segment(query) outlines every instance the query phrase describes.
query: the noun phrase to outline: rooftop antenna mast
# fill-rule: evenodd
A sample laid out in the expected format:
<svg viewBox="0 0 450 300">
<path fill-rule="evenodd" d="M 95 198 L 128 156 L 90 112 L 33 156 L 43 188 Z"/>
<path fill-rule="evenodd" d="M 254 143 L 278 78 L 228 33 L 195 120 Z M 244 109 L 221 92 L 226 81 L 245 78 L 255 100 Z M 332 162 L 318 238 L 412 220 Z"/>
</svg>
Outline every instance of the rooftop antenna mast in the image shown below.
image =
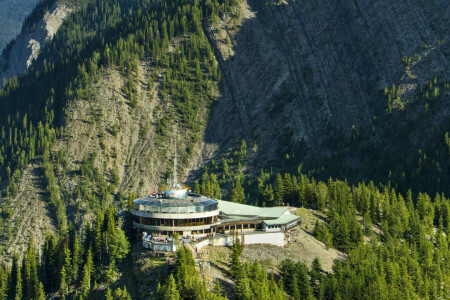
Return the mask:
<svg viewBox="0 0 450 300">
<path fill-rule="evenodd" d="M 172 181 L 173 186 L 176 186 L 178 184 L 177 177 L 177 157 L 180 155 L 177 155 L 177 142 L 175 138 L 175 142 L 174 157 L 174 166 L 173 179 L 173 183 Z"/>
</svg>

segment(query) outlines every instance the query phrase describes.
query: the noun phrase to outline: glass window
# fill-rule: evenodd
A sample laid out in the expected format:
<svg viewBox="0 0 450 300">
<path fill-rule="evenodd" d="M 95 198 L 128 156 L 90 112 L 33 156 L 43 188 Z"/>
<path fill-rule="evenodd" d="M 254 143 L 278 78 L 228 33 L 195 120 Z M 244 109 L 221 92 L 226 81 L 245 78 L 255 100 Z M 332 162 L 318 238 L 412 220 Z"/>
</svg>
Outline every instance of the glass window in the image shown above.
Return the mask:
<svg viewBox="0 0 450 300">
<path fill-rule="evenodd" d="M 167 207 L 161 207 L 161 213 L 169 213 L 169 209 L 171 208 Z"/>
<path fill-rule="evenodd" d="M 179 213 L 179 208 L 177 207 L 170 207 L 169 211 L 171 212 L 169 213 L 174 213 L 175 214 Z"/>
</svg>

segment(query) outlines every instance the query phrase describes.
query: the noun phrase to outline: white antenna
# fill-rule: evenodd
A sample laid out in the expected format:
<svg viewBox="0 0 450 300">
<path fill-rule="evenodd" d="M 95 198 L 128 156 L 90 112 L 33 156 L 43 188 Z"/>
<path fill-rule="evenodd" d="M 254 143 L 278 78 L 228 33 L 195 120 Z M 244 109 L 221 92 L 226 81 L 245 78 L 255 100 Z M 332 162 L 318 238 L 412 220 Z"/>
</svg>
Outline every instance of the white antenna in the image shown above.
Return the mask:
<svg viewBox="0 0 450 300">
<path fill-rule="evenodd" d="M 173 183 L 172 181 L 173 186 L 176 186 L 178 184 L 177 179 L 177 157 L 180 155 L 177 155 L 177 142 L 175 139 L 175 146 L 174 153 L 176 153 L 172 156 L 174 156 L 174 166 L 173 179 Z"/>
</svg>

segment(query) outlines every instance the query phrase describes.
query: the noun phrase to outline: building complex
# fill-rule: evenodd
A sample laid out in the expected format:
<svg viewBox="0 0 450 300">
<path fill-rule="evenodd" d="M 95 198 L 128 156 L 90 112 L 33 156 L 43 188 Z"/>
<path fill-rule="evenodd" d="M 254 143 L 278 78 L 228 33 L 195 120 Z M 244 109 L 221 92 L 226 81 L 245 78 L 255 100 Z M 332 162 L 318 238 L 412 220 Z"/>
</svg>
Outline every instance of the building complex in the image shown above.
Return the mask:
<svg viewBox="0 0 450 300">
<path fill-rule="evenodd" d="M 232 238 L 237 234 L 244 236 L 246 243 L 259 243 L 274 244 L 280 246 L 284 246 L 284 232 L 300 224 L 300 217 L 291 213 L 289 207 L 277 207 L 265 208 L 213 199 L 199 194 L 189 193 L 187 189 L 179 186 L 166 189 L 163 193 L 156 193 L 134 200 L 132 209 L 133 221 L 134 226 L 144 232 L 143 241 L 145 247 L 160 251 L 174 251 L 176 247 L 170 237 L 176 233 L 182 237 L 209 240 L 209 244 L 216 245 L 226 245 L 232 242 Z"/>
<path fill-rule="evenodd" d="M 173 179 L 169 188 L 165 189 L 163 193 L 156 193 L 134 200 L 132 208 L 133 225 L 143 232 L 143 246 L 156 251 L 176 251 L 176 243 L 171 239 L 175 234 L 181 237 L 185 237 L 188 242 L 196 240 L 196 248 L 209 244 L 214 245 L 228 245 L 234 242 L 235 235 L 241 235 L 246 244 L 272 244 L 280 246 L 284 246 L 284 232 L 300 224 L 300 217 L 291 213 L 289 207 L 280 207 L 264 208 L 214 199 L 198 194 L 188 192 L 187 188 L 180 186 L 177 182 L 177 156 L 175 152 Z"/>
</svg>

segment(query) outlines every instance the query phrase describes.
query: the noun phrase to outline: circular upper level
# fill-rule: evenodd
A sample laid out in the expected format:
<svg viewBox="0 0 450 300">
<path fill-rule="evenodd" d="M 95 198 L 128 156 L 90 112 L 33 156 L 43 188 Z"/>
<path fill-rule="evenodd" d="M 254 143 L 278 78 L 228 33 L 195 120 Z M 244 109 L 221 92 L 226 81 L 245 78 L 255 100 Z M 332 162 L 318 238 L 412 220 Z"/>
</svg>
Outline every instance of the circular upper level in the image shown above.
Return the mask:
<svg viewBox="0 0 450 300">
<path fill-rule="evenodd" d="M 171 218 L 175 219 L 190 218 L 198 218 L 214 216 L 218 215 L 219 213 L 217 200 L 212 199 L 198 194 L 187 194 L 185 198 L 157 198 L 153 196 L 147 196 L 141 199 L 137 199 L 133 201 L 132 214 L 137 216 L 151 218 Z"/>
</svg>

